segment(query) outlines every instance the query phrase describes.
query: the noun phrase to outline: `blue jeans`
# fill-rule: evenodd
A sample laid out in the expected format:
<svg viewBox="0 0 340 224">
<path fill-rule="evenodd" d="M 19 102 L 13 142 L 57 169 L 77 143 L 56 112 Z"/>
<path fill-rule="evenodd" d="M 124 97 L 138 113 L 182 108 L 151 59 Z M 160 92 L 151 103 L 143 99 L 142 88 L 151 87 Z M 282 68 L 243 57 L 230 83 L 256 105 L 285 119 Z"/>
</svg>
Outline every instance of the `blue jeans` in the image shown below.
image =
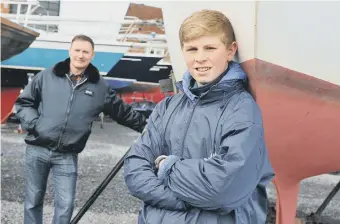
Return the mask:
<svg viewBox="0 0 340 224">
<path fill-rule="evenodd" d="M 61 153 L 49 150 L 45 148 L 36 146 L 28 145 L 26 149 L 25 174 L 26 185 L 25 194 L 24 217 L 24 224 L 42 224 L 44 195 L 46 191 L 46 187 L 50 169 L 52 169 L 52 179 L 54 198 L 54 211 L 53 224 L 69 224 L 73 214 L 75 195 L 76 191 L 77 171 L 78 155 L 74 153 Z"/>
</svg>

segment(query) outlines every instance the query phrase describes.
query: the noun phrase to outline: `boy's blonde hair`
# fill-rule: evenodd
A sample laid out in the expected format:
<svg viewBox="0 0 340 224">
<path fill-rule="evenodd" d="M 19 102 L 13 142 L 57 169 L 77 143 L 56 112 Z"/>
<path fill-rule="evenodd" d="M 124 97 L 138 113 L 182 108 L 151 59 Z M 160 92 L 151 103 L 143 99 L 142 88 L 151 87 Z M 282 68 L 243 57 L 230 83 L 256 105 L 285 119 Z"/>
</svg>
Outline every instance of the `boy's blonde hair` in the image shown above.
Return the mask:
<svg viewBox="0 0 340 224">
<path fill-rule="evenodd" d="M 180 28 L 179 33 L 180 42 L 182 48 L 184 43 L 201 37 L 207 35 L 221 35 L 221 40 L 227 47 L 235 40 L 235 36 L 233 28 L 228 18 L 222 13 L 218 11 L 214 10 L 202 10 L 193 13 L 192 15 L 185 19 Z"/>
</svg>

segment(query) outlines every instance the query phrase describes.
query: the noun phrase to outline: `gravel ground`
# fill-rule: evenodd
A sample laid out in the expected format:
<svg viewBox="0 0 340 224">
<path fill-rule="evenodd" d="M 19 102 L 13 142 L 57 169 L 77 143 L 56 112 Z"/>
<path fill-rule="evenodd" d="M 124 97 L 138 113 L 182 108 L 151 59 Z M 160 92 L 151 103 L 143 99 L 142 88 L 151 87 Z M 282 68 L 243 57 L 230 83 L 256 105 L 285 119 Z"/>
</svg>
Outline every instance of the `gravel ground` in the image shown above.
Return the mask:
<svg viewBox="0 0 340 224">
<path fill-rule="evenodd" d="M 75 215 L 80 208 L 85 204 L 89 197 L 111 170 L 118 161 L 124 154 L 133 141 L 137 138 L 139 134 L 113 122 L 105 123 L 104 129 L 100 129 L 98 121 L 93 126 L 93 132 L 85 149 L 79 156 L 79 170 L 78 177 Z M 1 216 L 1 223 L 6 224 L 15 224 L 22 223 L 23 217 L 24 186 L 23 169 L 25 145 L 24 140 L 25 134 L 19 134 L 13 133 L 13 124 L 2 128 L 1 139 L 1 149 L 3 154 L 1 158 L 1 207 L 2 211 Z M 129 224 L 136 223 L 138 209 L 140 204 L 138 200 L 129 195 L 122 176 L 122 171 L 120 171 L 103 192 L 89 210 L 83 217 L 79 223 L 87 224 L 98 223 L 103 224 L 107 223 L 120 224 L 124 223 Z M 323 175 L 315 177 L 302 181 L 298 205 L 298 215 L 305 215 L 315 211 L 336 183 L 340 180 L 340 176 L 336 175 Z M 340 196 L 339 193 L 322 214 L 333 219 L 334 223 L 340 223 Z M 49 182 L 45 198 L 44 215 L 45 223 L 52 223 L 53 207 L 52 190 Z M 268 187 L 268 192 L 271 203 L 273 204 L 275 199 L 275 191 L 272 185 Z M 274 220 L 275 216 L 272 212 L 269 216 Z"/>
</svg>

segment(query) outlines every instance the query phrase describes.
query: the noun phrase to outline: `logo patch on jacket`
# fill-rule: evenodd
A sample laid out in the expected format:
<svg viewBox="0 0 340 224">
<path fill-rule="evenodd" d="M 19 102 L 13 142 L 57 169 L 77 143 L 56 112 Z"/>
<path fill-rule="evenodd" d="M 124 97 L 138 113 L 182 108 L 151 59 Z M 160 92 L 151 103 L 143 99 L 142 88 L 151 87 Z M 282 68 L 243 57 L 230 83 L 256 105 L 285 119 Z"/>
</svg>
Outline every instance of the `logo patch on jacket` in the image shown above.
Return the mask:
<svg viewBox="0 0 340 224">
<path fill-rule="evenodd" d="M 95 95 L 94 94 L 94 92 L 90 90 L 85 90 L 85 94 L 91 96 Z"/>
</svg>

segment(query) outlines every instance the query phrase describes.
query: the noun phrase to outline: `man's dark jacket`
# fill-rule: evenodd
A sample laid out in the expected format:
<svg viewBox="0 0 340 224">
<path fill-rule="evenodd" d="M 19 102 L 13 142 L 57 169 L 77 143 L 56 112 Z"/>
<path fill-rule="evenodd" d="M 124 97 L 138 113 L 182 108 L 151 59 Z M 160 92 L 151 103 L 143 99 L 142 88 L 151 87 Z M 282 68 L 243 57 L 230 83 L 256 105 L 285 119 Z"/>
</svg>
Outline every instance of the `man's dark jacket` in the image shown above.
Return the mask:
<svg viewBox="0 0 340 224">
<path fill-rule="evenodd" d="M 142 131 L 145 125 L 145 118 L 139 113 L 133 110 L 131 106 L 123 102 L 100 75 L 98 69 L 91 64 L 87 68 L 84 73 L 84 79 L 74 87 L 68 75 L 70 66 L 70 58 L 66 60 L 58 63 L 54 67 L 39 72 L 25 88 L 17 100 L 15 104 L 17 115 L 21 122 L 22 128 L 28 132 L 28 134 L 25 140 L 27 144 L 35 145 L 62 152 L 74 152 L 78 153 L 83 150 L 90 135 L 92 123 L 98 116 L 102 112 L 109 115 L 120 124 L 124 125 L 140 132 Z"/>
</svg>

